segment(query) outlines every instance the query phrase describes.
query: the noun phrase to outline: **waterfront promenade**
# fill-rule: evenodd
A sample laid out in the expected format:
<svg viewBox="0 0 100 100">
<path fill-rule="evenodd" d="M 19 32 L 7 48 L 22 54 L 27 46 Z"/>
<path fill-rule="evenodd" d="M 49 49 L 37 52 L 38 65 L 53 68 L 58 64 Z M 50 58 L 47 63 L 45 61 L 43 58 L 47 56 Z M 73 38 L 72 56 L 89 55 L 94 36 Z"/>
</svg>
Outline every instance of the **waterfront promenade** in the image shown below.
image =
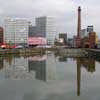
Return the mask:
<svg viewBox="0 0 100 100">
<path fill-rule="evenodd" d="M 87 51 L 89 56 L 93 57 L 97 57 L 95 58 L 100 57 L 100 49 L 86 49 L 86 51 Z"/>
<path fill-rule="evenodd" d="M 88 52 L 84 49 L 74 48 L 69 48 L 65 49 L 61 48 L 63 49 L 59 49 L 56 51 L 56 55 L 57 54 L 60 56 L 75 57 L 87 57 L 88 56 Z"/>
<path fill-rule="evenodd" d="M 3 56 L 9 54 L 17 54 L 26 55 L 30 55 L 35 54 L 33 55 L 40 54 L 44 54 L 45 52 L 45 50 L 41 48 L 42 49 L 36 48 L 25 48 L 21 49 L 1 49 L 0 51 L 0 55 Z"/>
<path fill-rule="evenodd" d="M 57 55 L 61 56 L 76 57 L 86 57 L 91 56 L 100 57 L 100 49 L 89 49 L 75 48 L 24 48 L 22 49 L 1 49 L 0 52 L 0 56 L 4 56 L 9 54 L 13 54 L 26 55 L 41 55 L 47 53 L 46 51 L 52 51 Z"/>
</svg>

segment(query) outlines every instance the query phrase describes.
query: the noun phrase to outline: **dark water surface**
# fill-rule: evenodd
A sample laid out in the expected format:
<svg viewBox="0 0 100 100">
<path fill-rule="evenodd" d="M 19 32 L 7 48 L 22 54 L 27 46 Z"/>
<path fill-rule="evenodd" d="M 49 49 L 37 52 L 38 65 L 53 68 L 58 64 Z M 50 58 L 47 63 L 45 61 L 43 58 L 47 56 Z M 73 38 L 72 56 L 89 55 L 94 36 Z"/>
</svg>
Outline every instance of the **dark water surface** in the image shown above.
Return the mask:
<svg viewBox="0 0 100 100">
<path fill-rule="evenodd" d="M 40 56 L 20 57 L 18 56 L 0 57 L 0 100 L 100 100 L 100 62 L 91 58 L 71 58 L 56 56 L 53 53 L 51 54 Z"/>
</svg>

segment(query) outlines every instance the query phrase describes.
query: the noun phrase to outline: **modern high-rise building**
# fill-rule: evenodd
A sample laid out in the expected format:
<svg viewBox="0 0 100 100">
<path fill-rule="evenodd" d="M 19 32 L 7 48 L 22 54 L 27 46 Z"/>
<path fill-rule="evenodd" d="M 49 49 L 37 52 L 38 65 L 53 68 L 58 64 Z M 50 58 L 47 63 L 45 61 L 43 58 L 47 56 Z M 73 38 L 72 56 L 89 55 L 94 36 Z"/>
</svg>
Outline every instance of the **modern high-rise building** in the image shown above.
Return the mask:
<svg viewBox="0 0 100 100">
<path fill-rule="evenodd" d="M 38 37 L 39 35 L 37 32 L 37 27 L 35 26 L 30 25 L 29 28 L 29 37 Z"/>
<path fill-rule="evenodd" d="M 4 24 L 4 42 L 6 43 L 10 43 L 14 44 L 12 43 L 17 44 L 27 44 L 28 42 L 28 36 L 29 22 L 27 19 L 21 18 L 6 18 Z"/>
<path fill-rule="evenodd" d="M 44 37 L 47 39 L 47 43 L 50 45 L 54 45 L 55 37 L 56 33 L 56 29 L 55 22 L 53 17 L 39 17 L 35 19 L 37 20 L 36 21 L 37 33 L 39 36 Z"/>
</svg>

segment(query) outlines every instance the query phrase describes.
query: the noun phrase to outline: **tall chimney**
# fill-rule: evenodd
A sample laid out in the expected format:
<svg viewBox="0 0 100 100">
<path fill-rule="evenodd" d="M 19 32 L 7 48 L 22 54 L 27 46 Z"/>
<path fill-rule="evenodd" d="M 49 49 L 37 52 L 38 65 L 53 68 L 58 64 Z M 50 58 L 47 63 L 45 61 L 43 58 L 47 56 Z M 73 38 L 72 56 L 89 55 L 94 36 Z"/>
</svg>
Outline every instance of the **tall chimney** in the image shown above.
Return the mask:
<svg viewBox="0 0 100 100">
<path fill-rule="evenodd" d="M 77 37 L 80 37 L 81 27 L 81 7 L 79 5 L 78 10 L 78 20 L 77 33 Z"/>
</svg>

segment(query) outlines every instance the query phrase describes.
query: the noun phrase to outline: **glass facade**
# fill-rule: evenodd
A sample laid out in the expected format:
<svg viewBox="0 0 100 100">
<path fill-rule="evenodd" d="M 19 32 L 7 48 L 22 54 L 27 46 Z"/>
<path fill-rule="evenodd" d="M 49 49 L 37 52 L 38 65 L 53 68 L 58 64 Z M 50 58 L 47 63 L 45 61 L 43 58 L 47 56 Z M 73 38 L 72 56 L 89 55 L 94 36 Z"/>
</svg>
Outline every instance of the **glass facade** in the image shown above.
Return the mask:
<svg viewBox="0 0 100 100">
<path fill-rule="evenodd" d="M 7 18 L 6 20 L 5 18 L 5 22 L 4 26 L 5 24 L 4 35 L 4 42 L 7 43 L 12 42 L 10 43 L 19 44 L 27 44 L 28 42 L 28 33 L 29 23 L 26 19 L 20 18 Z"/>
<path fill-rule="evenodd" d="M 40 18 L 36 18 L 36 24 L 38 31 L 37 29 L 37 34 L 42 34 L 39 36 L 42 36 L 46 38 L 47 39 L 47 43 L 50 45 L 54 45 L 54 43 L 56 32 L 56 28 L 55 24 L 54 19 L 53 17 L 38 17 Z"/>
</svg>

